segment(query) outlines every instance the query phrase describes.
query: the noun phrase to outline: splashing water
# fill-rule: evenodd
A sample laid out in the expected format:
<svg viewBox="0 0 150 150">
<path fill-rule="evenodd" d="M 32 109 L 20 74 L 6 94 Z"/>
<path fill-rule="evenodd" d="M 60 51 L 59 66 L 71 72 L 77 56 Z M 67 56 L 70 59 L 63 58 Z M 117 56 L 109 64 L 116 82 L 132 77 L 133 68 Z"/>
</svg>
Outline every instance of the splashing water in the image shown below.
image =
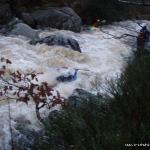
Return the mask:
<svg viewBox="0 0 150 150">
<path fill-rule="evenodd" d="M 39 81 L 47 81 L 51 85 L 56 85 L 55 89 L 59 90 L 62 96 L 67 97 L 72 94 L 73 90 L 77 88 L 82 88 L 89 91 L 91 90 L 91 82 L 98 76 L 101 80 L 102 84 L 106 78 L 114 78 L 119 75 L 126 64 L 126 58 L 130 57 L 132 54 L 133 47 L 129 44 L 132 39 L 134 45 L 136 40 L 132 38 L 120 39 L 116 39 L 110 38 L 110 36 L 102 32 L 97 28 L 91 28 L 91 31 L 84 31 L 80 33 L 75 33 L 68 31 L 59 30 L 49 31 L 42 31 L 40 35 L 41 37 L 45 37 L 52 34 L 61 34 L 65 36 L 68 35 L 78 41 L 81 47 L 82 53 L 77 52 L 64 47 L 56 46 L 48 46 L 44 44 L 38 44 L 35 46 L 28 44 L 29 40 L 21 36 L 11 37 L 0 36 L 0 56 L 10 59 L 12 62 L 11 69 L 19 69 L 25 71 L 29 71 L 34 70 L 38 72 L 44 72 L 44 74 L 39 76 Z M 10 150 L 9 136 L 8 115 L 8 111 L 7 104 L 0 102 L 0 125 L 1 129 L 0 136 L 0 149 L 6 150 Z M 22 114 L 35 125 L 36 119 L 33 106 L 31 105 L 27 106 L 21 103 L 22 104 L 11 103 L 12 120 L 14 120 L 18 115 Z M 117 36 L 118 36 L 124 33 L 129 33 L 136 34 L 124 28 L 122 28 L 122 24 L 126 23 L 130 27 L 134 28 L 136 24 L 129 21 L 127 22 L 122 22 L 118 25 L 110 25 L 103 28 L 106 31 Z M 59 83 L 56 81 L 56 77 L 68 71 L 73 72 L 75 68 L 80 69 L 77 80 L 72 82 L 64 83 Z M 67 67 L 68 69 L 63 68 Z"/>
</svg>

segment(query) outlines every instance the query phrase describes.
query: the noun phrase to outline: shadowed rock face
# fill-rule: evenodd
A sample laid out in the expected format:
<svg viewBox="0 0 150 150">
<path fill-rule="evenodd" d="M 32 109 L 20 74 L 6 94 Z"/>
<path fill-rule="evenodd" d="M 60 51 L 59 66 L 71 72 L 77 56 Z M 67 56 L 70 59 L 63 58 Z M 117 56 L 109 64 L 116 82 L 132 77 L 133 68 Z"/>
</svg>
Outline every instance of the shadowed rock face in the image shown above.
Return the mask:
<svg viewBox="0 0 150 150">
<path fill-rule="evenodd" d="M 8 23 L 12 20 L 14 16 L 24 21 L 24 23 L 25 23 L 34 28 L 41 28 L 50 27 L 59 29 L 70 30 L 76 32 L 80 32 L 82 23 L 81 19 L 74 11 L 74 10 L 68 7 L 59 7 L 59 5 L 55 7 L 53 6 L 51 1 L 47 1 L 48 5 L 49 6 L 44 6 L 45 2 L 41 0 L 0 0 L 0 25 L 3 25 Z M 57 1 L 56 4 L 59 4 Z"/>
<path fill-rule="evenodd" d="M 21 18 L 24 22 L 25 23 L 30 26 L 34 28 L 36 26 L 35 23 L 35 22 L 32 17 L 29 13 L 23 13 L 25 12 L 21 13 Z"/>
<path fill-rule="evenodd" d="M 97 97 L 97 96 L 89 92 L 82 89 L 75 89 L 72 94 L 67 100 L 66 98 L 66 102 L 73 106 L 78 107 L 82 104 L 83 101 L 87 101 L 87 99 L 92 99 L 90 98 L 96 99 Z"/>
<path fill-rule="evenodd" d="M 81 19 L 72 9 L 68 7 L 58 8 L 57 8 L 52 7 L 45 10 L 39 10 L 32 13 L 31 15 L 37 26 L 38 27 L 42 28 L 43 27 L 50 27 L 59 29 L 70 30 L 76 32 L 80 32 L 81 28 Z"/>
<path fill-rule="evenodd" d="M 31 122 L 25 117 L 27 116 L 21 115 L 19 116 L 18 117 L 14 119 L 15 124 L 14 129 L 16 130 L 13 130 L 13 146 L 14 146 L 16 150 L 23 150 L 32 149 L 32 146 L 35 145 L 36 141 L 39 137 L 44 135 L 44 130 L 42 129 L 37 130 L 39 131 L 32 129 Z"/>
<path fill-rule="evenodd" d="M 77 41 L 76 40 L 69 37 L 67 37 L 60 35 L 52 35 L 38 40 L 34 40 L 30 41 L 30 44 L 36 45 L 38 43 L 42 44 L 44 43 L 50 46 L 56 45 L 60 46 L 64 46 L 65 47 L 70 48 L 76 51 L 81 52 L 80 46 L 79 45 Z"/>
<path fill-rule="evenodd" d="M 10 5 L 6 3 L 6 4 L 1 3 L 1 0 L 0 3 L 0 24 L 4 24 L 8 23 L 11 19 L 12 17 L 12 13 L 10 9 Z"/>
</svg>

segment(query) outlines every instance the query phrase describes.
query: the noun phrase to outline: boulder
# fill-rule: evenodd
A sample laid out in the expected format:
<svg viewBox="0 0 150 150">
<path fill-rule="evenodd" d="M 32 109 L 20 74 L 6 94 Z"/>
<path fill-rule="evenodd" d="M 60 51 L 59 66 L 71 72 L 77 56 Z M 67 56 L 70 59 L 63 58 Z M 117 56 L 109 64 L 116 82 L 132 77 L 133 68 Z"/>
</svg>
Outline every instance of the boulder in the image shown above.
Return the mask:
<svg viewBox="0 0 150 150">
<path fill-rule="evenodd" d="M 70 48 L 76 51 L 81 52 L 80 46 L 79 46 L 78 42 L 74 39 L 73 39 L 70 37 L 66 37 L 62 35 L 52 35 L 38 40 L 34 40 L 30 41 L 30 44 L 36 45 L 38 43 L 42 44 L 44 43 L 50 46 L 56 45 L 60 46 L 64 46 L 65 47 Z"/>
<path fill-rule="evenodd" d="M 65 100 L 65 101 L 71 105 L 76 107 L 80 107 L 83 101 L 84 102 L 88 100 L 93 99 L 95 99 L 93 98 L 97 99 L 97 96 L 89 92 L 82 89 L 75 89 L 70 97 Z"/>
<path fill-rule="evenodd" d="M 36 142 L 38 138 L 43 136 L 44 134 L 44 130 L 42 128 L 37 130 L 36 131 L 33 127 L 32 129 L 32 123 L 27 119 L 25 115 L 21 115 L 19 116 L 13 120 L 15 123 L 13 129 L 13 142 L 15 149 L 16 150 L 25 150 L 32 149 L 32 146 L 39 144 Z M 36 148 L 37 150 L 37 147 Z"/>
<path fill-rule="evenodd" d="M 0 25 L 0 34 L 9 35 L 9 34 L 14 27 L 14 25 L 19 24 L 17 23 L 22 23 L 20 22 L 22 21 L 17 18 L 13 18 L 9 23 L 4 25 Z"/>
<path fill-rule="evenodd" d="M 59 8 L 51 7 L 45 10 L 38 10 L 32 13 L 31 15 L 37 26 L 37 27 L 41 28 L 46 27 L 50 27 L 59 29 L 70 30 L 76 32 L 80 32 L 81 28 L 81 19 L 71 8 L 67 7 Z"/>
<path fill-rule="evenodd" d="M 32 27 L 35 27 L 35 22 L 30 14 L 28 13 L 23 12 L 21 15 L 21 19 L 23 20 L 25 24 L 27 24 Z"/>
<path fill-rule="evenodd" d="M 0 24 L 7 24 L 11 19 L 13 15 L 12 14 L 10 7 L 10 5 L 6 3 L 7 4 L 1 4 L 0 2 Z"/>
<path fill-rule="evenodd" d="M 11 34 L 17 35 L 21 35 L 27 37 L 31 39 L 37 39 L 35 38 L 39 39 L 38 38 L 39 31 L 33 29 L 29 26 L 23 23 L 19 23 L 15 25 L 14 26 L 14 27 L 10 33 Z"/>
<path fill-rule="evenodd" d="M 13 131 L 13 141 L 14 139 L 13 145 L 14 143 L 15 150 L 30 150 L 35 148 L 36 150 L 40 150 L 39 148 L 40 144 L 36 142 L 41 140 L 39 139 L 44 136 L 44 130 L 40 129 L 42 130 L 37 131 L 29 128 L 24 125 L 25 126 L 20 127 L 22 128 L 18 127 L 17 130 Z"/>
</svg>

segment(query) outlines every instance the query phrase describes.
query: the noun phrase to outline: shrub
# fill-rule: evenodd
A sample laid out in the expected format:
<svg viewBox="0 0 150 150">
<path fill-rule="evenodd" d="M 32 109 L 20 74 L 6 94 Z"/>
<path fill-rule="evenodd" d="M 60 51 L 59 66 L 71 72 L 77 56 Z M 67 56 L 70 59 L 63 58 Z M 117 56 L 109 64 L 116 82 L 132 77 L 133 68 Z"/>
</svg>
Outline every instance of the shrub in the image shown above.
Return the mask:
<svg viewBox="0 0 150 150">
<path fill-rule="evenodd" d="M 150 139 L 149 129 L 150 121 L 150 92 L 149 94 L 150 88 L 150 69 L 149 71 L 150 65 L 150 56 L 143 56 L 136 58 L 126 69 L 124 73 L 121 77 L 117 84 L 117 87 L 113 88 L 113 90 L 112 94 L 114 95 L 114 99 L 112 100 L 110 104 L 112 112 L 113 113 L 117 115 L 118 120 L 118 124 L 120 124 L 120 129 L 122 134 L 123 134 L 121 138 L 128 143 L 131 142 L 132 143 L 148 142 Z"/>
</svg>

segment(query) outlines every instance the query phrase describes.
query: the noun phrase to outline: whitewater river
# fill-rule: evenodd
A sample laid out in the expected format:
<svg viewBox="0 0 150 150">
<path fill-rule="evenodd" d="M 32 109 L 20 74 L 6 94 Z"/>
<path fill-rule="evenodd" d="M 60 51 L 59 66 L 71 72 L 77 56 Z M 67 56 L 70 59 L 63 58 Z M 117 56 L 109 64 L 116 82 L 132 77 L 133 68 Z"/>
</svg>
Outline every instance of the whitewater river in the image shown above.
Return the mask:
<svg viewBox="0 0 150 150">
<path fill-rule="evenodd" d="M 39 44 L 35 46 L 28 44 L 29 39 L 19 36 L 9 36 L 7 37 L 0 35 L 0 56 L 2 57 L 9 58 L 12 62 L 11 69 L 14 70 L 19 69 L 25 71 L 25 72 L 33 70 L 45 73 L 39 77 L 39 81 L 47 81 L 51 85 L 55 85 L 55 89 L 59 90 L 63 97 L 67 97 L 72 94 L 73 90 L 77 88 L 81 88 L 90 91 L 94 92 L 93 90 L 94 88 L 92 83 L 96 80 L 99 80 L 100 83 L 104 84 L 106 79 L 114 78 L 120 74 L 125 66 L 128 58 L 132 56 L 134 49 L 136 39 L 132 37 L 128 37 L 124 39 L 115 39 L 111 36 L 103 32 L 98 28 L 90 28 L 90 30 L 86 30 L 79 33 L 74 33 L 69 31 L 57 30 L 49 30 L 41 31 L 40 37 L 45 37 L 49 35 L 56 34 L 60 34 L 71 37 L 75 39 L 79 42 L 82 52 L 83 53 L 76 52 L 72 50 L 62 47 L 58 46 L 48 46 L 44 44 Z M 20 116 L 31 122 L 31 128 L 38 129 L 37 121 L 34 110 L 34 106 L 32 104 L 26 105 L 21 103 L 17 103 L 12 102 L 10 106 L 12 121 L 11 119 L 12 126 L 15 127 L 16 121 Z M 0 104 L 0 149 L 4 150 L 8 150 L 11 148 L 10 143 L 9 116 L 8 110 L 8 106 L 6 102 L 2 101 Z M 133 35 L 137 35 L 137 31 L 140 29 L 138 25 L 131 21 L 126 21 L 103 27 L 103 31 L 107 32 L 116 36 L 119 36 L 125 33 L 129 33 Z M 58 83 L 55 78 L 60 75 L 64 74 L 68 72 L 74 73 L 74 68 L 81 69 L 78 73 L 78 77 L 76 81 L 65 83 Z M 13 127 L 13 132 L 17 132 L 17 130 Z M 64 67 L 69 68 L 64 70 Z"/>
</svg>

